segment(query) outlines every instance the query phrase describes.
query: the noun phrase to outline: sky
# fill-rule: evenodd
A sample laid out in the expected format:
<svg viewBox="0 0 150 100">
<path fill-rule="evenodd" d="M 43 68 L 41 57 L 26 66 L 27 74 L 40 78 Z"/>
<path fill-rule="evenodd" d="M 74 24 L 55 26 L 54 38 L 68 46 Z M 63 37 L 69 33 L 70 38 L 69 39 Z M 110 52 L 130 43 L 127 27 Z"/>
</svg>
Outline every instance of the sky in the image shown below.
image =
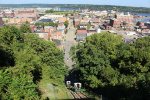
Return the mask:
<svg viewBox="0 0 150 100">
<path fill-rule="evenodd" d="M 105 5 L 113 5 L 128 6 L 143 7 L 150 7 L 150 0 L 0 0 L 0 4 L 28 4 L 32 3 L 33 5 L 33 3 L 40 4 L 90 4 Z"/>
</svg>

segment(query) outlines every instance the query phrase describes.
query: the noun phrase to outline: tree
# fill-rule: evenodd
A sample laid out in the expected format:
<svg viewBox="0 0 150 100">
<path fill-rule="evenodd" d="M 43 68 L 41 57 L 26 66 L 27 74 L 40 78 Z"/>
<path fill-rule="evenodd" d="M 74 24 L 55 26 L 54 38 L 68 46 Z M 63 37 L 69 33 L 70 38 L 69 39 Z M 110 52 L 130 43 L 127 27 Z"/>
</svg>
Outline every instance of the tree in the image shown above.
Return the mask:
<svg viewBox="0 0 150 100">
<path fill-rule="evenodd" d="M 19 29 L 14 26 L 5 26 L 1 28 L 0 29 L 0 41 L 4 41 L 1 43 L 1 46 L 5 46 L 4 45 L 9 47 L 15 40 L 20 41 L 20 42 L 23 41 L 23 35 L 21 34 Z"/>
<path fill-rule="evenodd" d="M 150 96 L 150 90 L 147 90 L 150 88 L 148 75 L 149 77 L 150 53 L 150 47 L 149 40 L 150 42 L 150 37 L 147 37 L 139 39 L 135 42 L 131 44 L 124 43 L 122 40 L 122 37 L 120 37 L 111 33 L 103 33 L 99 34 L 96 34 L 86 38 L 86 42 L 77 46 L 77 47 L 72 48 L 72 54 L 74 58 L 73 58 L 76 62 L 77 69 L 79 70 L 79 80 L 88 85 L 94 92 L 101 93 L 110 98 L 113 100 L 127 99 L 138 100 L 147 100 Z"/>
<path fill-rule="evenodd" d="M 31 29 L 29 24 L 25 23 L 26 24 L 22 24 L 20 27 L 20 31 L 23 33 L 31 33 Z"/>
<path fill-rule="evenodd" d="M 50 10 L 46 10 L 45 13 L 53 13 L 55 11 L 52 9 Z"/>
<path fill-rule="evenodd" d="M 0 80 L 2 80 L 0 83 L 0 99 L 5 100 L 9 100 L 7 99 L 14 100 L 23 100 L 21 99 L 30 100 L 39 100 L 41 95 L 38 93 L 39 89 L 38 85 L 41 80 L 50 80 L 50 83 L 53 84 L 58 85 L 56 86 L 64 85 L 63 81 L 66 73 L 66 68 L 64 64 L 63 55 L 62 51 L 57 48 L 55 44 L 49 41 L 44 41 L 46 40 L 40 39 L 37 35 L 31 34 L 23 34 L 23 32 L 17 28 L 13 26 L 5 26 L 1 28 L 0 29 L 0 55 L 1 53 L 0 60 Z"/>
<path fill-rule="evenodd" d="M 68 21 L 65 21 L 64 24 L 66 28 L 68 27 L 69 23 Z"/>
</svg>

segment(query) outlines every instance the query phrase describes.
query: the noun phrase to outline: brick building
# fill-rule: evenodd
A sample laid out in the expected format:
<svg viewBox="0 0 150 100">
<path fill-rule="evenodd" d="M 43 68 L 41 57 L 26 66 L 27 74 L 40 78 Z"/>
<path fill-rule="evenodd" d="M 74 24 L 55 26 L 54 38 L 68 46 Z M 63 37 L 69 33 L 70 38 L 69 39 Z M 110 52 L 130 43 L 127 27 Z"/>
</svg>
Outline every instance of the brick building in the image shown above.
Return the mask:
<svg viewBox="0 0 150 100">
<path fill-rule="evenodd" d="M 18 18 L 33 18 L 31 19 L 35 20 L 39 17 L 37 11 L 33 9 L 20 9 L 22 10 L 18 10 L 14 11 L 15 17 Z"/>
<path fill-rule="evenodd" d="M 133 15 L 128 14 L 130 13 L 126 14 L 120 13 L 122 14 L 117 14 L 116 13 L 115 18 L 110 19 L 110 26 L 114 27 L 115 28 L 121 28 L 122 27 L 127 28 L 131 28 L 132 25 L 133 27 L 133 23 L 134 19 Z"/>
</svg>

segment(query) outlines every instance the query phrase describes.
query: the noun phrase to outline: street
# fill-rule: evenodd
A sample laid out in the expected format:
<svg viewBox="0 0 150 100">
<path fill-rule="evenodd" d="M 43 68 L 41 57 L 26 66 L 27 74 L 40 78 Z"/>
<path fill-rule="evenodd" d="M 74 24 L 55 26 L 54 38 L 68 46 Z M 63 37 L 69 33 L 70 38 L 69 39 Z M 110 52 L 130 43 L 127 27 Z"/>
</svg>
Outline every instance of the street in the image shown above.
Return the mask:
<svg viewBox="0 0 150 100">
<path fill-rule="evenodd" d="M 75 29 L 73 25 L 73 21 L 71 20 L 70 19 L 68 27 L 68 31 L 66 35 L 65 33 L 65 40 L 63 44 L 64 48 L 64 54 L 65 52 L 64 58 L 65 64 L 69 67 L 67 68 L 72 69 L 73 68 L 72 65 L 74 64 L 69 54 L 71 47 L 75 45 L 76 41 L 74 40 L 75 36 L 76 29 Z"/>
</svg>

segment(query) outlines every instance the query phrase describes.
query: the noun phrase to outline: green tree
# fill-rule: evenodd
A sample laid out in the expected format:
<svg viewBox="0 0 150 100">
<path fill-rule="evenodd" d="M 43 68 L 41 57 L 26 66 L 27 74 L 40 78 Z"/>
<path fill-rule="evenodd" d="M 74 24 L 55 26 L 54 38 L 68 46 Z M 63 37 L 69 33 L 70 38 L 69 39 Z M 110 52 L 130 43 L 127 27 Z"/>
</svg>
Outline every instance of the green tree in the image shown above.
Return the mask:
<svg viewBox="0 0 150 100">
<path fill-rule="evenodd" d="M 55 11 L 52 9 L 50 10 L 46 10 L 45 13 L 53 13 Z"/>
<path fill-rule="evenodd" d="M 29 24 L 25 23 L 26 24 L 22 24 L 20 27 L 20 31 L 23 33 L 31 33 L 31 29 Z"/>
<path fill-rule="evenodd" d="M 38 92 L 39 88 L 38 87 L 40 81 L 43 80 L 50 80 L 51 84 L 62 85 L 64 85 L 63 80 L 64 82 L 64 77 L 66 73 L 66 67 L 64 66 L 63 53 L 62 51 L 57 48 L 55 44 L 49 41 L 44 41 L 46 40 L 40 39 L 37 35 L 31 34 L 22 34 L 25 32 L 23 32 L 19 29 L 13 26 L 5 26 L 1 28 L 0 29 L 0 81 L 0 99 L 5 100 L 36 100 L 40 99 L 40 95 Z"/>
<path fill-rule="evenodd" d="M 150 37 L 140 38 L 142 39 L 137 39 L 137 41 L 131 44 L 124 43 L 122 40 L 122 37 L 115 35 L 111 33 L 102 33 L 100 34 L 96 34 L 86 38 L 86 42 L 78 45 L 77 47 L 72 48 L 72 53 L 71 53 L 74 58 L 73 58 L 76 62 L 77 69 L 79 69 L 80 75 L 79 80 L 88 85 L 94 92 L 101 93 L 105 95 L 113 100 L 127 99 L 136 100 L 147 100 L 150 96 L 150 92 L 149 88 L 150 88 L 148 75 L 149 77 L 150 57 L 150 47 L 149 40 L 150 42 Z"/>
<path fill-rule="evenodd" d="M 68 27 L 69 23 L 68 21 L 65 21 L 64 24 L 66 28 Z"/>
</svg>

